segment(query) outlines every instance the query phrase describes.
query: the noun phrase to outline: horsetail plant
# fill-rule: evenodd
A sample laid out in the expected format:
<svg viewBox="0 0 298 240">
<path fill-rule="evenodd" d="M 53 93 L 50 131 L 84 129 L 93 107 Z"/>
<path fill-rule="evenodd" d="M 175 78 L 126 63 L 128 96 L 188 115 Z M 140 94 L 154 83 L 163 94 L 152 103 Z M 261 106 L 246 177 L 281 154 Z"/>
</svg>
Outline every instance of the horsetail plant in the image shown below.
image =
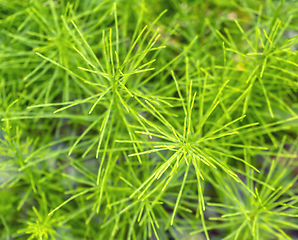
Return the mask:
<svg viewBox="0 0 298 240">
<path fill-rule="evenodd" d="M 0 148 L 0 239 L 125 239 L 132 240 L 145 239 L 297 239 L 297 126 L 298 120 L 297 89 L 297 3 L 293 1 L 240 1 L 236 0 L 226 1 L 164 1 L 108 0 L 64 1 L 48 0 L 12 1 L 0 0 L 0 113 L 1 117 Z"/>
</svg>

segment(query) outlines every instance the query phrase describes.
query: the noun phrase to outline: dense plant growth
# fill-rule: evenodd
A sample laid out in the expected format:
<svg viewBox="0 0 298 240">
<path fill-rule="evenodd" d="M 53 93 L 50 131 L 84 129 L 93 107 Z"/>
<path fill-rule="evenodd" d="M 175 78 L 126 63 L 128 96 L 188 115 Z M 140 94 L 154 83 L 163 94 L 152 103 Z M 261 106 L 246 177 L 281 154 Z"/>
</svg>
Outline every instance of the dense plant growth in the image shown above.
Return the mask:
<svg viewBox="0 0 298 240">
<path fill-rule="evenodd" d="M 298 1 L 250 0 L 192 0 L 152 0 L 148 1 L 126 0 L 60 0 L 0 0 L 0 114 L 1 118 L 0 147 L 0 239 L 226 239 L 298 239 L 298 164 L 297 160 L 298 94 Z"/>
</svg>

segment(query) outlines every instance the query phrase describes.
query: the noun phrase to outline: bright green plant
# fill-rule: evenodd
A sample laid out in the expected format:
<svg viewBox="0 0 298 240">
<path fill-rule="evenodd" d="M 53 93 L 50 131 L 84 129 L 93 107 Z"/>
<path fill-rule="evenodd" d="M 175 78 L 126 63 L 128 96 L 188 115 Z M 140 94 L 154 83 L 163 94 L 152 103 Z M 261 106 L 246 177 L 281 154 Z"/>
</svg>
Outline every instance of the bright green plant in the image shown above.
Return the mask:
<svg viewBox="0 0 298 240">
<path fill-rule="evenodd" d="M 169 1 L 104 0 L 70 1 L 43 0 L 17 1 L 0 0 L 0 113 L 1 117 L 0 148 L 0 239 L 227 239 L 297 239 L 297 171 L 298 90 L 297 23 L 298 5 L 296 1 L 254 1 L 250 0 L 210 1 L 173 0 Z"/>
</svg>

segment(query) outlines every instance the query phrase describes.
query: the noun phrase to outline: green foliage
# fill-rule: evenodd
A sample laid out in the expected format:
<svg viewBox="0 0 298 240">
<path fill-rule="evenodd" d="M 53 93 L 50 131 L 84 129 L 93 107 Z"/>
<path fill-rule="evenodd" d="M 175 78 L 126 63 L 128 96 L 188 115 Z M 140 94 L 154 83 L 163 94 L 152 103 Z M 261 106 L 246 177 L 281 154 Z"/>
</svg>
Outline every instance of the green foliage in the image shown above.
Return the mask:
<svg viewBox="0 0 298 240">
<path fill-rule="evenodd" d="M 298 239 L 297 170 L 298 90 L 297 23 L 298 5 L 296 1 L 253 1 L 249 0 L 211 1 L 172 0 L 168 1 L 105 0 L 69 1 L 44 0 L 16 1 L 0 0 L 0 239 L 233 239 Z"/>
</svg>

